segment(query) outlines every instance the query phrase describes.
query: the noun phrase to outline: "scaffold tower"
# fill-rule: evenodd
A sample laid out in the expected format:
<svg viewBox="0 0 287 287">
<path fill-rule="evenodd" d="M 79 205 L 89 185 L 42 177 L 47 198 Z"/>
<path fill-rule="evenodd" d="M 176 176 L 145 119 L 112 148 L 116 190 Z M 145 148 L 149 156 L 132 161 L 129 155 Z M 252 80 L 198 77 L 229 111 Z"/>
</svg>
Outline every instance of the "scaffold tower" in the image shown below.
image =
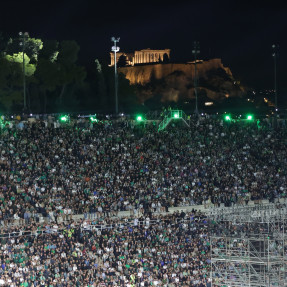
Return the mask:
<svg viewBox="0 0 287 287">
<path fill-rule="evenodd" d="M 255 286 L 262 287 L 287 286 L 287 244 L 286 240 L 287 216 L 287 208 L 285 204 L 270 204 L 266 205 L 260 205 L 252 207 L 248 206 L 245 207 L 241 206 L 225 208 L 218 208 L 209 210 L 208 215 L 211 221 L 219 226 L 210 238 L 211 256 L 211 270 L 212 286 L 220 287 L 225 286 L 236 286 L 240 287 Z"/>
</svg>

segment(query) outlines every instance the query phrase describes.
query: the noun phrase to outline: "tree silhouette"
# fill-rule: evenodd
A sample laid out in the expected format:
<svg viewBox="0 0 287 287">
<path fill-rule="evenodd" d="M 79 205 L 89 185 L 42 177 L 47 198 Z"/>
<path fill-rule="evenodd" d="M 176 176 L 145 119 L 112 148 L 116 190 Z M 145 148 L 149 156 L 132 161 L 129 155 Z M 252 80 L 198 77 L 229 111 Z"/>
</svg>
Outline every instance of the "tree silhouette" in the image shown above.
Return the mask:
<svg viewBox="0 0 287 287">
<path fill-rule="evenodd" d="M 5 35 L 1 32 L 0 33 L 0 54 L 3 55 L 7 48 L 8 42 L 8 40 Z"/>
<path fill-rule="evenodd" d="M 123 67 L 127 66 L 127 56 L 123 55 L 121 55 L 118 60 L 117 65 L 119 67 Z"/>
<path fill-rule="evenodd" d="M 4 105 L 6 110 L 11 111 L 14 105 L 15 108 L 18 102 L 18 108 L 22 103 L 23 98 L 22 95 L 22 81 L 23 77 L 22 66 L 20 62 L 14 61 L 9 61 L 5 56 L 0 59 L 0 102 Z"/>
<path fill-rule="evenodd" d="M 105 78 L 103 72 L 102 66 L 99 60 L 97 59 L 96 59 L 92 66 L 90 76 L 90 81 L 93 92 L 92 99 L 92 105 L 93 105 L 95 109 L 105 109 L 107 105 L 107 94 Z"/>
<path fill-rule="evenodd" d="M 163 56 L 163 63 L 168 63 L 169 62 L 169 58 L 166 52 Z"/>
<path fill-rule="evenodd" d="M 52 62 L 55 62 L 57 59 L 59 52 L 59 42 L 55 40 L 46 40 L 48 41 L 44 41 L 43 45 L 43 49 L 39 52 L 39 56 L 40 58 L 44 58 Z"/>
<path fill-rule="evenodd" d="M 79 45 L 74 41 L 62 41 L 60 44 L 60 48 L 58 58 L 59 67 L 60 71 L 60 86 L 61 86 L 59 95 L 58 100 L 59 105 L 61 105 L 64 96 L 68 85 L 83 81 L 86 76 L 86 72 L 84 68 L 76 64 L 78 57 L 78 53 L 80 49 Z"/>
</svg>

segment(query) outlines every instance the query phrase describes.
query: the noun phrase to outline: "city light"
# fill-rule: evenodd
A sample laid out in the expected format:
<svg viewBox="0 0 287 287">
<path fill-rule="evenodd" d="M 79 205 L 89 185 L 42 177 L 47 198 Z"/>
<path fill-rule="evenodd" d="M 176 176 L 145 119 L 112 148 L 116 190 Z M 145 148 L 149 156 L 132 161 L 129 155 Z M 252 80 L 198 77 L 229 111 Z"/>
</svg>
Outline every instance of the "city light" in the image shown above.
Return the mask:
<svg viewBox="0 0 287 287">
<path fill-rule="evenodd" d="M 213 102 L 205 102 L 205 106 L 209 106 L 213 105 Z"/>
<path fill-rule="evenodd" d="M 251 114 L 247 115 L 247 120 L 251 121 L 252 119 L 253 121 L 253 115 L 249 115 Z"/>
</svg>

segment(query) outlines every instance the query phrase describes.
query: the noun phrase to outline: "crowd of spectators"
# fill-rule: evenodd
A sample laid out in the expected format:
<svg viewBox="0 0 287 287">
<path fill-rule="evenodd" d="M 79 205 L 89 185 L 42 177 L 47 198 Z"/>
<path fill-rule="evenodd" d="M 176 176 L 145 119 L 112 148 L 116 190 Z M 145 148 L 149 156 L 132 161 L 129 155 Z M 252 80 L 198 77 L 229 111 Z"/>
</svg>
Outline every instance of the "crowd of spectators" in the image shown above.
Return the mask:
<svg viewBox="0 0 287 287">
<path fill-rule="evenodd" d="M 272 202 L 277 198 L 286 197 L 286 156 L 287 132 L 284 126 L 274 129 L 269 121 L 254 122 L 236 121 L 225 122 L 220 118 L 206 116 L 198 119 L 189 119 L 190 128 L 175 120 L 162 132 L 157 132 L 157 123 L 152 121 L 137 123 L 131 120 L 105 120 L 91 123 L 87 117 L 62 123 L 53 120 L 17 121 L 3 123 L 0 130 L 0 211 L 1 233 L 15 233 L 15 238 L 3 238 L 1 244 L 2 279 L 7 286 L 7 280 L 15 280 L 9 286 L 126 286 L 151 286 L 209 286 L 208 231 L 201 214 L 188 214 L 188 224 L 176 224 L 176 215 L 166 215 L 153 225 L 146 224 L 147 218 L 152 218 L 152 211 L 163 212 L 174 206 L 209 204 L 230 206 L 235 203 L 244 204 L 250 200 L 268 199 Z M 71 220 L 74 214 L 82 214 L 92 222 L 115 220 L 118 212 L 128 210 L 133 214 L 144 215 L 144 224 L 134 223 L 121 229 L 89 230 Z M 19 227 L 8 225 L 16 219 L 30 235 L 19 234 Z M 49 218 L 47 223 L 41 225 L 41 216 Z"/>
<path fill-rule="evenodd" d="M 0 286 L 8 286 L 12 287 L 21 286 L 58 286 L 81 286 L 85 287 L 108 286 L 134 287 L 139 286 L 166 286 L 170 287 L 181 286 L 196 286 L 201 287 L 210 286 L 209 232 L 207 219 L 199 212 L 194 211 L 188 214 L 182 213 L 175 213 L 163 216 L 135 218 L 131 220 L 115 218 L 104 218 L 99 222 L 80 222 L 68 221 L 64 224 L 46 224 L 40 228 L 35 225 L 36 229 L 27 234 L 18 233 L 14 232 L 14 236 L 6 237 L 2 233 L 0 256 L 1 260 L 0 277 Z"/>
<path fill-rule="evenodd" d="M 286 157 L 287 129 L 274 129 L 264 122 L 259 127 L 256 123 L 224 122 L 220 119 L 205 118 L 198 121 L 191 120 L 190 128 L 179 126 L 180 122 L 171 123 L 164 132 L 157 132 L 157 125 L 136 124 L 131 121 L 104 121 L 90 124 L 89 119 L 62 124 L 58 122 L 38 121 L 20 127 L 14 124 L 1 129 L 0 150 L 0 221 L 6 221 L 15 218 L 27 222 L 41 214 L 48 217 L 66 216 L 74 214 L 82 214 L 93 216 L 104 214 L 115 214 L 119 211 L 128 210 L 141 210 L 156 209 L 162 212 L 172 206 L 195 205 L 207 202 L 217 205 L 223 203 L 227 206 L 237 203 L 243 203 L 253 200 L 269 199 L 271 201 L 278 197 L 286 197 Z"/>
</svg>

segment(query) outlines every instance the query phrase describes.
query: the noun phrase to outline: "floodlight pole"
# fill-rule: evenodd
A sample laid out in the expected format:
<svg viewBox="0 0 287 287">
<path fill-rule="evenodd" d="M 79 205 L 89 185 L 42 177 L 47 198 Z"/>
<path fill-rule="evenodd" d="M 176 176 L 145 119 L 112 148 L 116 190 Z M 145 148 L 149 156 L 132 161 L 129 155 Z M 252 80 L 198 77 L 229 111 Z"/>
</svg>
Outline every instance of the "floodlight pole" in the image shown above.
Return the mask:
<svg viewBox="0 0 287 287">
<path fill-rule="evenodd" d="M 198 113 L 198 101 L 197 84 L 197 54 L 200 53 L 199 46 L 199 42 L 195 41 L 194 42 L 194 49 L 192 50 L 192 54 L 194 54 L 195 60 L 195 66 L 194 83 L 195 96 L 196 100 L 195 114 L 198 115 L 199 111 Z"/>
<path fill-rule="evenodd" d="M 120 38 L 111 37 L 111 41 L 114 42 L 114 46 L 112 46 L 112 50 L 114 53 L 114 57 L 115 75 L 115 110 L 116 116 L 118 113 L 118 85 L 117 68 L 117 62 L 116 53 L 121 49 L 117 46 L 117 42 L 119 42 Z"/>
<path fill-rule="evenodd" d="M 272 55 L 274 58 L 274 84 L 275 100 L 275 110 L 277 114 L 278 109 L 277 96 L 277 59 L 279 52 L 278 54 L 279 50 L 278 52 L 279 48 L 279 45 L 277 45 L 273 44 L 272 47 L 273 51 Z"/>
<path fill-rule="evenodd" d="M 24 103 L 23 112 L 25 113 L 27 111 L 26 96 L 26 85 L 25 68 L 25 48 L 26 40 L 29 36 L 28 32 L 19 32 L 19 35 L 21 38 L 20 46 L 22 46 L 22 54 L 23 74 L 23 91 Z"/>
</svg>

